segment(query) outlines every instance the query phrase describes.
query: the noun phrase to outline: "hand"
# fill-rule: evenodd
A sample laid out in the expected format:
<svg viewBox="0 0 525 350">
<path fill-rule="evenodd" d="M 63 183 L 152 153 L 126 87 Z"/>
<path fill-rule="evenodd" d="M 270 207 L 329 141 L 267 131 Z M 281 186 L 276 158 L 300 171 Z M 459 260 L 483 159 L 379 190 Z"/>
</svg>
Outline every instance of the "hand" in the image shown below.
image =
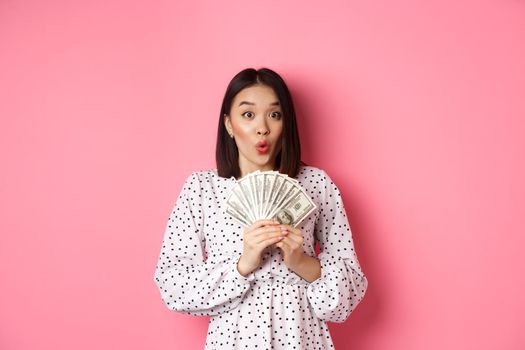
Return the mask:
<svg viewBox="0 0 525 350">
<path fill-rule="evenodd" d="M 262 259 L 261 254 L 267 247 L 283 239 L 285 235 L 282 231 L 277 221 L 271 220 L 259 220 L 244 229 L 243 242 L 243 253 L 238 261 L 237 268 L 241 275 L 245 276 L 257 268 L 260 264 Z"/>
<path fill-rule="evenodd" d="M 286 237 L 282 240 L 274 244 L 274 245 L 282 250 L 284 254 L 284 262 L 287 267 L 293 271 L 300 265 L 302 261 L 304 256 L 304 252 L 302 247 L 304 239 L 303 235 L 300 229 L 287 225 L 281 224 L 279 226 L 283 232 L 287 232 Z"/>
</svg>

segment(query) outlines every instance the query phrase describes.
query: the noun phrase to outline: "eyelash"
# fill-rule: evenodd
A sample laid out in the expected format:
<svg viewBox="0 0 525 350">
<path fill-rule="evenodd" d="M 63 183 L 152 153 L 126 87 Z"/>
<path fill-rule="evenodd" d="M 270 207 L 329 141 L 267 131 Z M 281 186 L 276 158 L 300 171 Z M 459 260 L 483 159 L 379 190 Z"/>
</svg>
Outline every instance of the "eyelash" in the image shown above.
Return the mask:
<svg viewBox="0 0 525 350">
<path fill-rule="evenodd" d="M 271 114 L 276 113 L 279 115 L 274 119 L 280 119 L 282 116 L 281 112 L 280 112 L 274 111 L 276 112 L 272 112 Z M 242 113 L 242 116 L 245 116 L 246 113 L 250 113 L 253 114 L 253 113 L 249 111 L 245 111 L 247 112 Z M 249 116 L 248 118 L 250 118 Z"/>
</svg>

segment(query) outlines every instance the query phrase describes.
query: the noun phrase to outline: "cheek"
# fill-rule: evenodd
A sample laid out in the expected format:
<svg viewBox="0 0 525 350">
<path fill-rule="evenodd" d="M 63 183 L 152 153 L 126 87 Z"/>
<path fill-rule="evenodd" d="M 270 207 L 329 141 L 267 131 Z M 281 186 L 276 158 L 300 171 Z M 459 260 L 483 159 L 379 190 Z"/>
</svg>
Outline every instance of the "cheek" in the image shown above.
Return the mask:
<svg viewBox="0 0 525 350">
<path fill-rule="evenodd" d="M 237 126 L 237 128 L 233 130 L 236 136 L 239 140 L 245 140 L 249 137 L 250 131 L 248 127 L 244 126 L 240 125 L 242 126 Z"/>
<path fill-rule="evenodd" d="M 250 146 L 253 142 L 252 132 L 249 128 L 249 127 L 241 125 L 237 125 L 235 130 L 234 128 L 235 140 L 238 148 L 243 150 L 246 151 L 246 148 Z"/>
<path fill-rule="evenodd" d="M 282 123 L 282 119 L 281 121 L 274 121 L 274 122 L 270 124 L 270 128 L 275 135 L 279 135 L 282 133 L 284 126 L 283 121 Z"/>
<path fill-rule="evenodd" d="M 278 126 L 277 126 L 274 131 L 275 137 L 276 139 L 280 139 L 282 137 L 283 131 L 283 126 L 282 124 Z"/>
</svg>

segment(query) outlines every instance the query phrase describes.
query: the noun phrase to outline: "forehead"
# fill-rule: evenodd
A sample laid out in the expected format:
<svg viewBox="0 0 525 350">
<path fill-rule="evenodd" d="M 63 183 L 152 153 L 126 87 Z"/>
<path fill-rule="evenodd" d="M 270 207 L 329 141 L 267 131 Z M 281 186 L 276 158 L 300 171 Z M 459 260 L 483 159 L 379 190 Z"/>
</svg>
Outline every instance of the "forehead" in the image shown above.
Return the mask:
<svg viewBox="0 0 525 350">
<path fill-rule="evenodd" d="M 275 102 L 279 102 L 277 96 L 272 88 L 266 85 L 257 84 L 249 87 L 245 88 L 238 93 L 233 100 L 232 107 L 237 108 L 240 102 L 245 101 L 254 103 L 256 106 L 258 105 L 262 106 L 269 105 Z"/>
</svg>

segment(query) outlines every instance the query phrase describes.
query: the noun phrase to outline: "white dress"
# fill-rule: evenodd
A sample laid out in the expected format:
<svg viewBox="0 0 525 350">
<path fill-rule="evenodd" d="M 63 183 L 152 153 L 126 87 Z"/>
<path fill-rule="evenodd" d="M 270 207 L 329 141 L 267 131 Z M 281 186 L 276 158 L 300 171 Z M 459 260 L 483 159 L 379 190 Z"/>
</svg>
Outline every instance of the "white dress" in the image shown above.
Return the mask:
<svg viewBox="0 0 525 350">
<path fill-rule="evenodd" d="M 284 263 L 282 252 L 279 248 L 269 249 L 263 254 L 261 266 L 245 277 L 238 272 L 236 265 L 243 251 L 243 228 L 224 211 L 226 197 L 236 181 L 234 177 L 226 178 L 218 176 L 216 169 L 194 172 L 187 178 L 169 217 L 154 277 L 162 299 L 169 309 L 192 315 L 211 316 L 205 346 L 205 350 L 245 349 L 335 349 L 326 322 L 344 322 L 364 297 L 368 284 L 367 279 L 361 269 L 354 249 L 351 231 L 339 190 L 323 170 L 310 166 L 302 166 L 296 178 L 318 207 L 299 226 L 304 236 L 303 250 L 308 255 L 315 256 L 315 239 L 320 245 L 321 277 L 310 283 L 291 271 Z"/>
</svg>

